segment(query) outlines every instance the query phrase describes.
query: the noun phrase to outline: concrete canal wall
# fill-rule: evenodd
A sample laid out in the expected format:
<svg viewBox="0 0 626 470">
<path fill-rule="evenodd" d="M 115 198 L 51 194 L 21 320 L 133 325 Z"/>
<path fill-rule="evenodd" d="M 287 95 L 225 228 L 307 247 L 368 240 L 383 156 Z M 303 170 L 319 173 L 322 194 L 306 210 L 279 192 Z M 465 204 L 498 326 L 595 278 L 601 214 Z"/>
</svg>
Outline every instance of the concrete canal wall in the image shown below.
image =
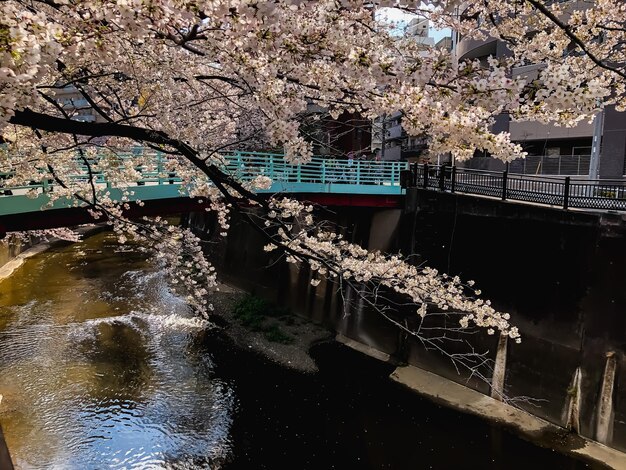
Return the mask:
<svg viewBox="0 0 626 470">
<path fill-rule="evenodd" d="M 404 209 L 333 208 L 333 213 L 320 214 L 341 226 L 350 239 L 370 248 L 416 256 L 416 261 L 466 279 L 473 279 L 498 309 L 509 312 L 523 336 L 522 344 L 518 344 L 481 333 L 470 337 L 469 341 L 477 351 L 486 351 L 491 363 L 484 371 L 487 381 L 474 377 L 439 353 L 425 349 L 422 343 L 403 334 L 392 324 L 360 305 L 353 292 L 339 292 L 336 285 L 323 281 L 316 289 L 309 284 L 311 276 L 308 270 L 277 262 L 276 254 L 261 251 L 265 241 L 242 222 L 234 220 L 226 243 L 212 244 L 213 257 L 229 280 L 248 290 L 290 307 L 296 312 L 335 329 L 341 334 L 389 355 L 399 361 L 420 367 L 485 394 L 497 397 L 501 393 L 514 400 L 516 405 L 534 415 L 620 450 L 626 451 L 626 225 L 621 215 L 568 211 L 451 194 L 409 190 Z M 209 237 L 215 225 L 210 215 L 192 213 L 186 222 Z M 450 352 L 458 352 L 452 342 L 447 346 Z M 414 318 L 406 317 L 407 325 L 414 326 Z"/>
<path fill-rule="evenodd" d="M 411 249 L 430 265 L 478 282 L 486 298 L 491 298 L 498 309 L 509 312 L 524 336 L 522 344 L 508 343 L 504 356 L 504 392 L 511 397 L 529 397 L 535 400 L 519 400 L 518 406 L 555 424 L 571 428 L 584 436 L 621 450 L 626 450 L 626 247 L 626 223 L 620 214 L 566 211 L 523 204 L 504 203 L 490 199 L 413 190 L 408 193 L 406 214 L 413 215 Z"/>
</svg>

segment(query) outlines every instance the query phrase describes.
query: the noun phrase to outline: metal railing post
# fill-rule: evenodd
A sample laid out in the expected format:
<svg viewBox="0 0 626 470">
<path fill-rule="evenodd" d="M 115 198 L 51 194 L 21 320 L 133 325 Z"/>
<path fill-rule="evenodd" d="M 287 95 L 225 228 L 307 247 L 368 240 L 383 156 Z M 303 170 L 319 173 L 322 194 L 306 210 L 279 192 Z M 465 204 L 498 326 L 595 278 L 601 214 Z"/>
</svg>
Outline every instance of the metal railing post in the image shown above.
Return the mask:
<svg viewBox="0 0 626 470">
<path fill-rule="evenodd" d="M 270 155 L 269 162 L 269 178 L 273 180 L 274 180 L 274 161 L 275 157 L 274 155 Z"/>
<path fill-rule="evenodd" d="M 361 162 L 362 161 L 358 160 L 356 162 L 356 184 L 358 185 L 362 184 L 360 183 L 361 169 Z"/>
<path fill-rule="evenodd" d="M 162 156 L 161 152 L 157 152 L 156 156 L 157 158 L 157 171 L 158 185 L 162 185 L 163 184 L 163 180 L 162 176 L 164 171 L 163 166 Z"/>
<path fill-rule="evenodd" d="M 413 187 L 417 187 L 418 179 L 418 164 L 417 162 L 412 164 L 412 185 Z"/>
<path fill-rule="evenodd" d="M 424 181 L 423 179 L 424 188 L 427 189 L 428 187 L 428 179 L 429 175 L 428 174 L 429 170 L 428 165 L 426 162 L 423 167 L 424 171 Z"/>
<path fill-rule="evenodd" d="M 321 180 L 322 184 L 325 184 L 326 182 L 326 159 L 323 159 L 321 165 Z"/>
<path fill-rule="evenodd" d="M 453 194 L 455 192 L 456 174 L 456 166 L 452 166 L 451 171 L 451 183 L 450 190 Z"/>
<path fill-rule="evenodd" d="M 508 176 L 508 172 L 505 170 L 502 175 L 503 179 L 502 190 L 502 200 L 505 201 L 507 197 L 507 192 Z"/>
<path fill-rule="evenodd" d="M 445 188 L 445 166 L 441 165 L 439 167 L 439 188 L 442 192 Z"/>
<path fill-rule="evenodd" d="M 564 188 L 563 201 L 563 210 L 567 210 L 569 205 L 570 187 L 570 177 L 568 176 L 566 177 L 565 178 Z"/>
<path fill-rule="evenodd" d="M 242 156 L 240 152 L 239 151 L 235 153 L 236 157 L 236 168 L 235 173 L 238 177 L 239 178 L 243 178 L 244 173 L 244 169 L 242 167 Z"/>
</svg>

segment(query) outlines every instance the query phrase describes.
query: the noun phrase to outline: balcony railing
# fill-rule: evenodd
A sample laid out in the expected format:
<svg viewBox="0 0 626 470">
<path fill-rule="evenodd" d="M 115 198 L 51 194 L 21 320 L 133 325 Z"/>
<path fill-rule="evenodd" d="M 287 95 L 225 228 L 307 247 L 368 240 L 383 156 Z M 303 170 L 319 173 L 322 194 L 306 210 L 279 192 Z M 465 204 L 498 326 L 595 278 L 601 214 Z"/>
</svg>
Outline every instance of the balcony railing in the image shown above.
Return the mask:
<svg viewBox="0 0 626 470">
<path fill-rule="evenodd" d="M 577 176 L 589 174 L 591 155 L 560 155 L 556 156 L 542 155 L 540 156 L 528 156 L 523 159 L 519 159 L 512 161 L 509 165 L 509 172 L 530 175 L 564 175 Z"/>
</svg>

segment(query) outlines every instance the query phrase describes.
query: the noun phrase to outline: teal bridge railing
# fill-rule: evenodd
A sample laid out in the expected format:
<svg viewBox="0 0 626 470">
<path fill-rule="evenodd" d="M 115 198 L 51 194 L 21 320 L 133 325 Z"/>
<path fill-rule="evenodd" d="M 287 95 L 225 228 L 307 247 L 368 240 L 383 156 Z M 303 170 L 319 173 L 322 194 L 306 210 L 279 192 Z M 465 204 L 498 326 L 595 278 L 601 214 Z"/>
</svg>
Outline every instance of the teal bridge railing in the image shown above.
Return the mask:
<svg viewBox="0 0 626 470">
<path fill-rule="evenodd" d="M 324 193 L 331 194 L 399 196 L 405 192 L 400 186 L 400 172 L 408 168 L 407 162 L 382 162 L 314 157 L 307 164 L 293 165 L 286 162 L 282 154 L 254 152 L 235 152 L 225 156 L 225 162 L 221 170 L 243 182 L 249 182 L 261 175 L 271 178 L 273 183 L 269 189 L 254 190 L 259 193 L 304 194 Z M 124 196 L 124 190 L 113 185 L 101 174 L 93 174 L 96 189 L 103 194 L 107 191 L 113 200 L 141 201 L 186 197 L 185 191 L 176 175 L 167 171 L 168 156 L 158 152 L 147 155 L 148 164 L 135 168 L 141 176 L 139 180 L 125 183 L 125 189 L 129 189 L 131 194 Z M 2 185 L 3 181 L 8 182 L 10 174 L 0 174 L 0 216 L 22 214 L 48 209 L 57 209 L 83 206 L 77 199 L 59 198 L 50 203 L 51 196 L 57 186 L 50 178 L 22 186 Z M 89 175 L 86 165 L 79 173 L 70 177 L 78 181 L 89 181 Z M 143 150 L 134 149 L 132 153 L 143 154 Z M 122 162 L 126 156 L 118 155 Z"/>
</svg>

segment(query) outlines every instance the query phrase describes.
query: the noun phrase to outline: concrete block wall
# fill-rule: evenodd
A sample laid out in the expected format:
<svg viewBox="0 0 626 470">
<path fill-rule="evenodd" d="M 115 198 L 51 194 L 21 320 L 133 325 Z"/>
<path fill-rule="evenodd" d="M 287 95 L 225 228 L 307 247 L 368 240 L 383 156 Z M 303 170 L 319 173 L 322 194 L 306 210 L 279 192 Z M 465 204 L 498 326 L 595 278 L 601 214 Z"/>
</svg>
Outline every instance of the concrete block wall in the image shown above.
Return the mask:
<svg viewBox="0 0 626 470">
<path fill-rule="evenodd" d="M 521 345 L 510 341 L 504 349 L 498 347 L 498 338 L 484 334 L 473 335 L 470 341 L 477 351 L 486 351 L 489 359 L 498 361 L 504 394 L 530 413 L 621 450 L 626 450 L 626 279 L 626 222 L 618 215 L 568 211 L 453 194 L 409 190 L 404 211 L 375 209 L 336 208 L 326 215 L 339 225 L 352 240 L 370 248 L 415 255 L 417 261 L 466 279 L 473 279 L 498 309 L 509 312 L 524 337 Z M 275 260 L 276 254 L 261 251 L 265 241 L 244 223 L 234 220 L 226 242 L 213 247 L 217 262 L 231 282 L 284 305 L 347 336 L 391 355 L 396 359 L 426 369 L 486 394 L 492 393 L 490 367 L 483 371 L 486 381 L 454 366 L 448 358 L 424 347 L 422 342 L 412 339 L 375 313 L 359 307 L 352 292 L 339 292 L 335 284 L 324 281 L 315 289 L 310 284 L 311 272 Z M 202 214 L 190 223 L 205 234 L 211 233 L 210 215 Z M 416 316 L 410 312 L 403 320 L 412 326 Z M 456 353 L 454 342 L 446 346 Z"/>
</svg>

